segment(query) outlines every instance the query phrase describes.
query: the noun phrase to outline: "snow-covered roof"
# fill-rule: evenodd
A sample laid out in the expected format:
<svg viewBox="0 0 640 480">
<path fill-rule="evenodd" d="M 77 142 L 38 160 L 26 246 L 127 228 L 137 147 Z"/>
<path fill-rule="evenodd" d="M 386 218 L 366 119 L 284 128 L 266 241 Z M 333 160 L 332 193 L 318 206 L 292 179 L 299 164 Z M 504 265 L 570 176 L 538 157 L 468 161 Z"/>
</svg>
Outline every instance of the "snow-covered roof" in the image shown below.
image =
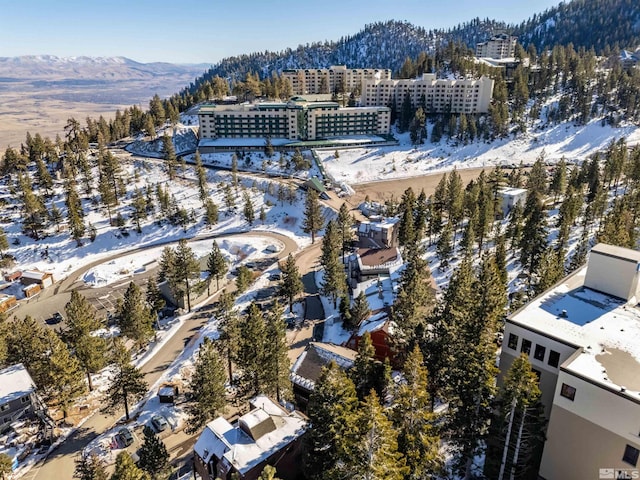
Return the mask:
<svg viewBox="0 0 640 480">
<path fill-rule="evenodd" d="M 348 369 L 353 365 L 357 352 L 348 348 L 328 343 L 311 342 L 298 358 L 291 369 L 290 379 L 294 383 L 309 390 L 313 390 L 323 367 L 333 361 L 340 367 L 344 369 Z"/>
<path fill-rule="evenodd" d="M 307 423 L 306 418 L 296 411 L 289 413 L 266 396 L 260 395 L 250 401 L 254 409 L 241 417 L 236 425 L 232 425 L 221 417 L 209 422 L 200 436 L 194 447 L 195 452 L 208 463 L 213 456 L 233 466 L 235 470 L 243 474 L 249 471 L 260 463 L 266 460 L 301 436 L 306 431 Z M 259 432 L 260 436 L 254 440 L 241 426 L 249 427 L 252 432 Z M 275 428 L 260 428 L 266 422 L 272 422 Z"/>
<path fill-rule="evenodd" d="M 42 280 L 47 276 L 52 274 L 49 273 L 36 270 L 26 270 L 22 272 L 22 278 L 32 279 L 37 280 Z"/>
<path fill-rule="evenodd" d="M 501 195 L 506 196 L 515 196 L 526 195 L 527 193 L 527 189 L 522 188 L 508 187 L 503 187 L 498 190 Z"/>
<path fill-rule="evenodd" d="M 6 368 L 0 371 L 0 406 L 29 394 L 36 390 L 35 385 L 31 377 L 25 367 L 19 363 Z"/>
<path fill-rule="evenodd" d="M 384 275 L 372 279 L 360 282 L 357 284 L 353 291 L 353 298 L 355 298 L 362 292 L 364 292 L 371 311 L 375 312 L 393 304 L 395 296 L 394 280 L 392 280 L 390 276 Z"/>
<path fill-rule="evenodd" d="M 526 328 L 560 342 L 576 348 L 577 354 L 571 357 L 563 364 L 563 368 L 601 384 L 620 389 L 627 381 L 623 380 L 631 373 L 640 379 L 640 309 L 634 296 L 629 303 L 611 295 L 594 290 L 584 285 L 588 266 L 586 265 L 509 317 L 509 322 Z M 633 256 L 639 253 L 621 249 Z M 608 248 L 604 247 L 597 250 L 609 252 Z M 640 380 L 636 384 L 640 393 Z M 618 247 L 614 247 L 614 252 L 619 252 Z M 637 392 L 632 392 L 637 400 Z"/>
<path fill-rule="evenodd" d="M 361 337 L 366 332 L 372 333 L 376 331 L 385 329 L 391 336 L 393 333 L 393 323 L 388 317 L 386 312 L 380 312 L 377 314 L 372 316 L 368 319 L 361 323 L 358 332 L 358 336 Z"/>
</svg>

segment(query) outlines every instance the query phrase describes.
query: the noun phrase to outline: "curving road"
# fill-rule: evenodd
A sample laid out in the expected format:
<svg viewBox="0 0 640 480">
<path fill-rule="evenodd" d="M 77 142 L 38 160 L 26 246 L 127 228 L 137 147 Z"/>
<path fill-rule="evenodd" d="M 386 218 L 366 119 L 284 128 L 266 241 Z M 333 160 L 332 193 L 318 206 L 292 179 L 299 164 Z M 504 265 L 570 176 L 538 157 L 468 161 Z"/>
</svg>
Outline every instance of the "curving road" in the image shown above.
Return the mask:
<svg viewBox="0 0 640 480">
<path fill-rule="evenodd" d="M 89 442 L 109 429 L 117 422 L 123 412 L 114 415 L 94 414 L 79 428 L 63 442 L 61 446 L 52 452 L 47 459 L 36 466 L 22 478 L 28 479 L 47 480 L 55 479 L 60 480 L 73 479 L 74 460 L 79 452 L 87 446 Z M 184 348 L 193 338 L 201 327 L 209 320 L 212 307 L 224 285 L 222 285 L 220 291 L 215 293 L 199 311 L 181 325 L 178 330 L 154 355 L 141 369 L 149 385 L 153 385 L 163 373 L 182 352 Z M 273 261 L 285 258 L 290 253 L 295 253 L 298 249 L 298 245 L 290 238 L 275 232 L 267 232 L 253 231 L 197 237 L 197 240 L 202 240 L 234 236 L 267 237 L 280 241 L 284 244 L 284 248 Z M 130 253 L 132 251 L 120 253 L 105 259 L 88 264 L 76 270 L 58 285 L 59 293 L 50 299 L 70 292 L 78 278 L 92 267 Z M 235 289 L 235 284 L 229 283 L 226 289 L 231 290 Z M 144 248 L 156 248 L 158 244 Z M 169 244 L 178 242 L 165 242 Z"/>
</svg>

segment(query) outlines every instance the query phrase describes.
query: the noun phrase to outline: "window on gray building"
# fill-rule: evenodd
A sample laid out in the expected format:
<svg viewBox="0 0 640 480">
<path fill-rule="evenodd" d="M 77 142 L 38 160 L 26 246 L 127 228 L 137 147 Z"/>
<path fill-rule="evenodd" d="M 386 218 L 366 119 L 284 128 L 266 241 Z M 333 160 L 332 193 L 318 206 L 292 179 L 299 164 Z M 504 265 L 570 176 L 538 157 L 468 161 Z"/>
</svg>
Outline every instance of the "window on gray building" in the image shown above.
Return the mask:
<svg viewBox="0 0 640 480">
<path fill-rule="evenodd" d="M 626 445 L 625 451 L 622 460 L 627 463 L 635 467 L 638 461 L 640 451 L 636 448 L 630 445 Z"/>
<path fill-rule="evenodd" d="M 508 342 L 508 347 L 511 349 L 516 350 L 517 348 L 519 337 L 516 335 L 510 332 Z"/>
<path fill-rule="evenodd" d="M 571 386 L 564 383 L 563 383 L 561 387 L 560 395 L 565 398 L 570 399 L 568 400 L 574 401 L 576 392 L 576 388 Z"/>
<path fill-rule="evenodd" d="M 534 357 L 535 359 L 540 361 L 544 361 L 545 353 L 546 353 L 546 349 L 543 345 L 536 344 L 534 352 Z"/>
<path fill-rule="evenodd" d="M 557 368 L 559 364 L 560 355 L 557 351 L 550 350 L 550 352 L 548 360 L 548 365 L 552 366 Z"/>
<path fill-rule="evenodd" d="M 524 339 L 523 338 L 521 348 L 521 352 L 526 354 L 529 355 L 531 350 L 532 343 L 530 340 Z"/>
</svg>

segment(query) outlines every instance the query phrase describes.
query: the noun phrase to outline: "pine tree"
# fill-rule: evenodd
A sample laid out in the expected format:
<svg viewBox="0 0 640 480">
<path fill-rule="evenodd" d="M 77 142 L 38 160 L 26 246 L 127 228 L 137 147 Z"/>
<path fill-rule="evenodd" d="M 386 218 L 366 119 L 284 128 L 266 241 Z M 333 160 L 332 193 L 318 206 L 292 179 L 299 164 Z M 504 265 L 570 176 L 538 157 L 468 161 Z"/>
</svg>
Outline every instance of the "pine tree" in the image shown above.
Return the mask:
<svg viewBox="0 0 640 480">
<path fill-rule="evenodd" d="M 259 218 L 263 226 L 267 219 L 266 212 L 263 204 L 260 209 Z"/>
<path fill-rule="evenodd" d="M 262 392 L 265 386 L 265 379 L 266 371 L 264 367 L 266 356 L 265 336 L 266 329 L 265 322 L 262 313 L 256 304 L 252 303 L 249 308 L 245 321 L 241 324 L 239 344 L 237 359 L 237 364 L 242 373 L 240 384 L 240 389 L 244 396 L 250 398 Z"/>
<path fill-rule="evenodd" d="M 304 438 L 303 466 L 307 477 L 313 480 L 324 479 L 329 471 L 335 467 L 346 448 L 344 444 L 352 433 L 351 426 L 358 407 L 358 401 L 354 385 L 345 372 L 332 361 L 322 369 L 320 376 L 309 398 L 308 415 L 312 426 L 308 434 Z"/>
<path fill-rule="evenodd" d="M 397 435 L 390 421 L 386 416 L 376 393 L 372 391 L 361 404 L 353 425 L 356 433 L 354 440 L 346 448 L 343 462 L 339 463 L 335 469 L 340 478 L 348 478 L 398 480 L 404 479 L 409 472 L 402 454 L 398 452 Z"/>
<path fill-rule="evenodd" d="M 329 221 L 326 227 L 324 236 L 322 240 L 322 250 L 320 262 L 323 268 L 323 279 L 320 286 L 322 294 L 331 298 L 335 307 L 340 296 L 347 291 L 346 276 L 344 266 L 340 257 L 340 240 L 339 233 L 333 221 Z"/>
<path fill-rule="evenodd" d="M 227 272 L 228 268 L 227 261 L 218 246 L 216 241 L 214 239 L 212 249 L 207 258 L 207 272 L 210 278 L 212 277 L 216 279 L 216 290 L 220 290 L 219 281 Z M 207 294 L 210 295 L 209 289 L 210 279 L 207 285 Z"/>
<path fill-rule="evenodd" d="M 493 478 L 501 479 L 506 478 L 527 478 L 536 471 L 540 459 L 535 457 L 541 450 L 544 437 L 545 422 L 540 398 L 541 394 L 538 377 L 533 371 L 527 355 L 523 354 L 516 358 L 507 373 L 499 395 L 498 411 L 492 422 L 492 428 L 496 433 L 495 440 L 489 444 L 485 471 Z"/>
<path fill-rule="evenodd" d="M 275 468 L 269 465 L 266 465 L 258 478 L 258 480 L 281 480 L 276 477 L 277 472 Z"/>
<path fill-rule="evenodd" d="M 563 156 L 560 161 L 556 164 L 554 173 L 551 182 L 549 189 L 554 196 L 554 204 L 557 200 L 557 197 L 563 195 L 566 188 L 567 181 L 566 168 L 566 162 Z"/>
<path fill-rule="evenodd" d="M 350 325 L 348 325 L 348 328 L 355 329 L 364 321 L 371 315 L 371 311 L 369 307 L 369 303 L 363 290 L 361 290 L 357 297 L 354 300 L 353 304 L 349 310 L 350 314 Z"/>
<path fill-rule="evenodd" d="M 522 236 L 520 242 L 520 262 L 527 270 L 530 276 L 537 270 L 541 257 L 547 246 L 546 216 L 543 203 L 540 197 L 531 191 L 528 196 L 524 209 L 527 213 L 522 231 Z"/>
<path fill-rule="evenodd" d="M 436 416 L 431 410 L 432 403 L 428 393 L 428 373 L 423 364 L 424 360 L 420 349 L 416 346 L 408 356 L 403 368 L 403 375 L 404 381 L 396 389 L 392 416 L 395 428 L 398 433 L 398 451 L 404 455 L 409 471 L 407 478 L 416 480 L 432 477 L 441 471 L 443 462 L 439 452 L 440 441 L 437 433 Z"/>
<path fill-rule="evenodd" d="M 249 225 L 253 225 L 255 218 L 255 213 L 253 204 L 249 193 L 245 191 L 243 196 L 244 198 L 244 207 L 243 211 L 245 219 L 249 224 Z"/>
<path fill-rule="evenodd" d="M 98 318 L 94 307 L 78 291 L 72 290 L 70 301 L 65 306 L 67 328 L 65 332 L 65 337 L 72 347 L 75 355 L 87 377 L 89 391 L 93 390 L 91 374 L 96 373 L 104 367 L 106 363 L 107 344 L 105 338 L 91 334 L 102 326 Z"/>
<path fill-rule="evenodd" d="M 207 192 L 208 188 L 206 171 L 202 163 L 201 157 L 199 151 L 196 151 L 195 156 L 195 167 L 196 171 L 199 194 L 200 199 L 204 204 L 208 196 Z"/>
<path fill-rule="evenodd" d="M 171 181 L 175 180 L 176 175 L 177 163 L 177 159 L 175 151 L 173 144 L 172 138 L 165 132 L 162 139 L 163 147 L 163 153 L 168 175 Z"/>
<path fill-rule="evenodd" d="M 436 253 L 440 261 L 440 271 L 444 271 L 449 265 L 449 261 L 451 256 L 453 252 L 452 237 L 453 233 L 451 223 L 447 222 L 442 230 L 436 246 Z"/>
<path fill-rule="evenodd" d="M 282 401 L 290 397 L 291 383 L 289 377 L 291 365 L 288 356 L 289 349 L 286 337 L 286 326 L 282 319 L 283 309 L 276 300 L 274 305 L 270 310 L 266 318 L 265 339 L 265 359 L 263 367 L 265 370 L 265 382 L 264 393 L 275 396 L 278 402 Z"/>
<path fill-rule="evenodd" d="M 139 401 L 147 391 L 148 387 L 143 375 L 138 368 L 131 364 L 130 357 L 124 346 L 120 341 L 116 341 L 113 351 L 115 362 L 115 372 L 108 389 L 105 400 L 107 404 L 103 410 L 108 413 L 114 413 L 118 407 L 124 406 L 126 420 L 128 421 L 130 417 L 129 407 L 130 403 Z"/>
<path fill-rule="evenodd" d="M 153 327 L 153 317 L 150 309 L 147 305 L 145 299 L 139 286 L 131 281 L 123 297 L 123 301 L 122 306 L 118 314 L 118 323 L 121 333 L 134 341 L 139 349 L 144 347 L 154 334 Z"/>
<path fill-rule="evenodd" d="M 308 188 L 305 203 L 303 227 L 303 232 L 311 234 L 312 243 L 315 243 L 315 235 L 322 229 L 324 222 L 320 205 L 318 198 L 318 193 L 312 188 Z"/>
<path fill-rule="evenodd" d="M 223 413 L 226 405 L 225 394 L 226 373 L 221 359 L 214 343 L 206 337 L 198 350 L 198 356 L 194 366 L 195 370 L 189 384 L 188 390 L 191 402 L 187 409 L 188 415 L 188 432 L 194 433 L 207 423 Z"/>
<path fill-rule="evenodd" d="M 165 445 L 155 432 L 149 426 L 145 426 L 143 431 L 144 439 L 143 443 L 138 451 L 139 460 L 138 465 L 141 469 L 149 474 L 153 479 L 162 478 L 161 473 L 166 470 L 169 464 L 169 454 Z"/>
<path fill-rule="evenodd" d="M 234 384 L 233 371 L 233 363 L 237 356 L 239 348 L 240 336 L 240 325 L 238 317 L 234 309 L 234 299 L 233 294 L 223 291 L 215 305 L 214 314 L 219 323 L 219 337 L 216 344 L 226 360 L 228 371 L 228 379 L 230 384 Z"/>
<path fill-rule="evenodd" d="M 4 453 L 0 453 L 0 478 L 3 480 L 8 480 L 8 475 L 11 475 L 13 471 L 13 460 L 8 454 Z"/>
<path fill-rule="evenodd" d="M 294 258 L 291 253 L 289 254 L 282 269 L 282 276 L 279 288 L 279 293 L 287 299 L 290 313 L 292 313 L 293 304 L 296 297 L 303 292 L 303 282 Z"/>
<path fill-rule="evenodd" d="M 48 349 L 46 362 L 48 367 L 47 375 L 48 379 L 48 386 L 43 389 L 50 399 L 56 402 L 66 416 L 70 407 L 75 399 L 86 392 L 86 388 L 80 364 L 76 357 L 73 357 L 66 344 L 64 344 L 57 334 L 50 330 L 45 330 L 45 341 L 49 348 Z"/>
<path fill-rule="evenodd" d="M 133 211 L 132 215 L 132 219 L 136 226 L 137 233 L 142 233 L 141 221 L 147 218 L 147 207 L 146 200 L 140 189 L 136 188 L 134 194 L 134 198 L 132 203 Z"/>
<path fill-rule="evenodd" d="M 242 293 L 246 291 L 249 287 L 253 279 L 253 275 L 251 270 L 247 267 L 245 265 L 241 265 L 241 266 L 237 268 L 237 275 L 235 283 L 236 287 L 238 293 Z"/>
<path fill-rule="evenodd" d="M 189 313 L 191 310 L 191 282 L 198 277 L 200 272 L 200 266 L 192 250 L 188 245 L 185 239 L 181 239 L 178 243 L 175 255 L 175 275 L 176 283 L 181 291 L 183 291 L 187 301 L 187 306 Z"/>
<path fill-rule="evenodd" d="M 350 371 L 350 376 L 354 383 L 356 390 L 359 399 L 364 399 L 376 385 L 376 375 L 379 371 L 376 365 L 375 354 L 375 350 L 372 343 L 370 333 L 366 330 L 359 340 L 358 351 L 353 367 Z"/>
<path fill-rule="evenodd" d="M 82 246 L 82 242 L 81 239 L 85 232 L 84 213 L 81 202 L 76 190 L 75 181 L 69 179 L 66 184 L 66 190 L 67 196 L 66 200 L 67 210 L 67 217 L 72 238 L 76 241 L 78 247 Z"/>
<path fill-rule="evenodd" d="M 237 189 L 238 185 L 238 179 L 237 175 L 238 171 L 238 159 L 236 154 L 233 154 L 231 159 L 231 163 L 232 181 L 233 187 Z"/>
<path fill-rule="evenodd" d="M 340 234 L 341 240 L 341 248 L 343 260 L 345 255 L 346 249 L 353 236 L 352 229 L 354 223 L 354 219 L 349 212 L 349 209 L 344 201 L 339 210 L 337 219 L 336 223 Z"/>
<path fill-rule="evenodd" d="M 88 455 L 81 455 L 75 460 L 74 479 L 81 480 L 107 480 L 108 476 L 103 462 L 95 453 Z M 1 475 L 1 467 L 0 469 L 0 477 Z"/>
<path fill-rule="evenodd" d="M 152 480 L 148 473 L 136 466 L 129 452 L 125 450 L 119 453 L 116 458 L 115 471 L 109 480 Z"/>
<path fill-rule="evenodd" d="M 204 203 L 205 209 L 205 222 L 207 226 L 212 226 L 218 223 L 219 215 L 218 207 L 211 198 L 207 197 Z"/>
<path fill-rule="evenodd" d="M 9 248 L 9 244 L 5 231 L 0 226 L 0 258 L 4 257 L 4 252 L 6 252 Z"/>
<path fill-rule="evenodd" d="M 7 364 L 11 364 L 22 363 L 33 379 L 37 387 L 43 390 L 48 388 L 49 382 L 47 359 L 47 353 L 49 349 L 45 328 L 42 323 L 35 321 L 31 316 L 27 315 L 23 319 L 15 318 L 10 328 L 6 328 L 6 345 L 7 351 L 6 360 Z"/>
</svg>

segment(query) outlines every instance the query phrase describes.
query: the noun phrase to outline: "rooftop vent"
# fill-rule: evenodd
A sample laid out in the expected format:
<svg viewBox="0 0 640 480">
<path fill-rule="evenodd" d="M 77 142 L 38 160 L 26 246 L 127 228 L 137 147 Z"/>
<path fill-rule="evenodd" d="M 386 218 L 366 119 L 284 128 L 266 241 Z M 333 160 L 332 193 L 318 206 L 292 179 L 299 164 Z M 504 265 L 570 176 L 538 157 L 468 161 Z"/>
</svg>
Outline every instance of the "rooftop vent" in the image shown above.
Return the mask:
<svg viewBox="0 0 640 480">
<path fill-rule="evenodd" d="M 565 310 L 563 309 L 560 314 L 559 316 L 562 318 L 568 318 L 568 315 L 567 310 Z"/>
</svg>

